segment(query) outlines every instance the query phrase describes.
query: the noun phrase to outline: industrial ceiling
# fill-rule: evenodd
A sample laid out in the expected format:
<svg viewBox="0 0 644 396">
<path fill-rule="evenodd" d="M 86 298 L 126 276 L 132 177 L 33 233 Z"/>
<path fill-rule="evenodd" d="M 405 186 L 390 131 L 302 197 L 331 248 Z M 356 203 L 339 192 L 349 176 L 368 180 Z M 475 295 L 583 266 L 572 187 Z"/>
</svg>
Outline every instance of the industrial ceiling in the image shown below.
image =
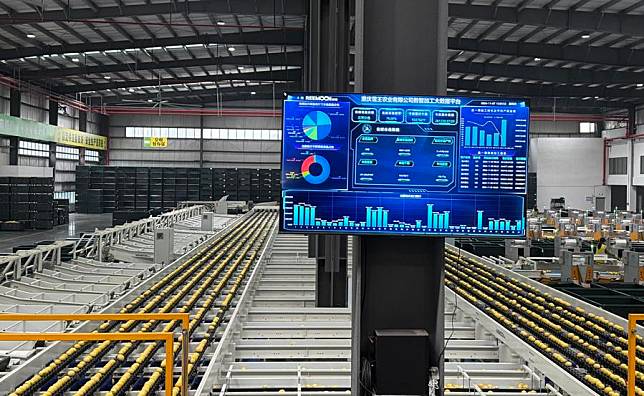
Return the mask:
<svg viewBox="0 0 644 396">
<path fill-rule="evenodd" d="M 299 0 L 0 0 L 0 73 L 97 105 L 138 105 L 164 103 L 205 106 L 231 101 L 278 98 L 284 90 L 302 89 L 307 1 Z M 627 107 L 644 102 L 644 2 L 633 0 L 514 0 L 474 1 L 449 1 L 448 88 L 451 94 L 486 94 L 530 97 L 537 108 L 562 111 L 595 112 Z"/>
</svg>

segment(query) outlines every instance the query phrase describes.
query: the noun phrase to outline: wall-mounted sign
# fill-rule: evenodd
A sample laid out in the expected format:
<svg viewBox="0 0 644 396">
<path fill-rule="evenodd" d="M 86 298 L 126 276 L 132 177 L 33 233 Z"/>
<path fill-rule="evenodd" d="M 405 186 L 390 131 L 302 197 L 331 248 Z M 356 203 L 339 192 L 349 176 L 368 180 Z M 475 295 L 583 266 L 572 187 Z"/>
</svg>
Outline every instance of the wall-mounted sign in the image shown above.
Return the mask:
<svg viewBox="0 0 644 396">
<path fill-rule="evenodd" d="M 93 134 L 66 128 L 58 128 L 55 132 L 55 142 L 61 144 L 71 146 L 100 150 L 107 150 L 107 138 L 103 136 Z"/>
<path fill-rule="evenodd" d="M 103 136 L 71 129 L 59 127 L 7 115 L 0 115 L 0 135 L 12 136 L 16 136 L 20 138 L 41 141 L 52 142 L 70 146 L 81 147 L 98 150 L 107 150 L 107 138 Z"/>
<path fill-rule="evenodd" d="M 144 147 L 147 148 L 164 148 L 168 146 L 168 138 L 166 137 L 145 137 L 144 140 Z"/>
</svg>

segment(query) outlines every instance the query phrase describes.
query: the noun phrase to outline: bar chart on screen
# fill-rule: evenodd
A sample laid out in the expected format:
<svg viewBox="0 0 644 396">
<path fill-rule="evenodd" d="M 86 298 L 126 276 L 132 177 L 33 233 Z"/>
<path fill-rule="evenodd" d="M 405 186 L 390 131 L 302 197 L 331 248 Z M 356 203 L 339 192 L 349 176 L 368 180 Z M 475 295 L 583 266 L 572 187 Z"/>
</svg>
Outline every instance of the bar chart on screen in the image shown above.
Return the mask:
<svg viewBox="0 0 644 396">
<path fill-rule="evenodd" d="M 300 201 L 288 195 L 285 205 L 285 220 L 289 227 L 316 232 L 329 231 L 366 232 L 380 233 L 390 231 L 403 231 L 409 233 L 426 234 L 430 233 L 461 234 L 522 234 L 524 229 L 524 220 L 521 218 L 511 219 L 486 215 L 486 210 L 477 209 L 475 204 L 468 204 L 469 214 L 464 216 L 461 209 L 457 216 L 453 214 L 453 210 L 444 210 L 446 206 L 444 202 L 439 205 L 444 209 L 437 210 L 437 204 L 417 202 L 413 207 L 408 207 L 402 217 L 399 208 L 392 204 L 359 205 L 354 212 L 348 211 L 346 205 L 340 213 L 344 215 L 334 216 L 334 211 L 325 205 L 319 206 L 315 204 Z M 457 204 L 454 209 L 461 208 Z"/>
<path fill-rule="evenodd" d="M 521 112 L 517 113 L 516 109 L 506 108 L 491 109 L 476 107 L 462 108 L 461 139 L 461 145 L 465 148 L 512 148 L 525 145 L 527 133 L 527 119 Z"/>
</svg>

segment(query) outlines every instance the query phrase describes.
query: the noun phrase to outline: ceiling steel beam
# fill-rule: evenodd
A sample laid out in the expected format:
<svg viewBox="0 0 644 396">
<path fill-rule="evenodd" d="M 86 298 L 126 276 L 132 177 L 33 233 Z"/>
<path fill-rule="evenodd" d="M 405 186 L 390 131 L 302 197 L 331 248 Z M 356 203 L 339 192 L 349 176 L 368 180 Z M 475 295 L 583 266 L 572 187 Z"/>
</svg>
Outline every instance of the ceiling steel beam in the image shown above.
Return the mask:
<svg viewBox="0 0 644 396">
<path fill-rule="evenodd" d="M 21 76 L 25 79 L 34 80 L 72 76 L 133 71 L 167 69 L 175 68 L 194 67 L 217 65 L 246 65 L 301 66 L 303 63 L 303 52 L 279 52 L 281 53 L 262 54 L 247 56 L 231 56 L 216 58 L 183 59 L 177 60 L 156 62 L 124 63 L 110 65 L 90 66 L 83 66 L 74 68 L 37 70 L 23 71 Z"/>
<path fill-rule="evenodd" d="M 590 11 L 552 9 L 544 7 L 519 9 L 514 6 L 501 6 L 450 4 L 449 9 L 450 17 L 496 22 L 535 26 L 550 27 L 559 29 L 603 32 L 633 36 L 644 36 L 644 26 L 641 15 L 630 15 L 622 13 L 613 13 Z"/>
<path fill-rule="evenodd" d="M 305 15 L 307 2 L 299 0 L 284 1 L 262 0 L 197 0 L 193 1 L 183 1 L 179 2 L 171 1 L 160 3 L 123 5 L 115 6 L 102 6 L 95 10 L 91 8 L 75 8 L 69 7 L 65 10 L 57 7 L 39 7 L 40 11 L 17 12 L 7 15 L 0 15 L 0 25 L 10 25 L 32 23 L 37 22 L 81 20 L 153 15 L 182 14 L 202 14 L 206 13 L 252 15 Z"/>
<path fill-rule="evenodd" d="M 612 48 L 581 45 L 574 45 L 562 46 L 555 44 L 532 43 L 500 40 L 485 40 L 448 38 L 448 48 L 452 50 L 459 50 L 483 53 L 490 53 L 513 56 L 519 56 L 576 62 L 620 66 L 644 66 L 644 50 L 625 48 Z"/>
<path fill-rule="evenodd" d="M 103 91 L 109 89 L 115 90 L 115 89 L 172 85 L 196 83 L 236 81 L 289 81 L 296 82 L 301 81 L 302 69 L 293 69 L 289 70 L 269 71 L 254 72 L 210 75 L 202 76 L 196 76 L 181 78 L 165 78 L 160 80 L 155 78 L 149 79 L 141 79 L 122 81 L 114 81 L 105 83 L 62 86 L 57 89 L 57 92 L 64 94 L 71 94 L 94 91 Z"/>
<path fill-rule="evenodd" d="M 39 47 L 24 47 L 0 50 L 0 60 L 16 59 L 24 57 L 71 53 L 81 53 L 93 51 L 119 50 L 135 48 L 144 48 L 201 44 L 246 45 L 302 45 L 304 41 L 304 32 L 297 31 L 267 30 L 242 33 L 231 33 L 221 36 L 214 34 L 210 35 L 179 37 L 171 37 L 167 38 L 115 41 L 108 42 L 54 45 L 47 46 L 43 44 Z"/>
<path fill-rule="evenodd" d="M 507 81 L 499 81 L 455 79 L 448 79 L 448 88 L 475 91 L 505 95 L 524 97 L 573 97 L 582 98 L 586 97 L 613 98 L 635 98 L 644 101 L 644 89 L 628 88 L 624 89 L 600 87 L 572 86 L 568 85 L 548 84 L 540 84 L 514 83 Z"/>
<path fill-rule="evenodd" d="M 536 66 L 529 66 L 506 64 L 495 64 L 491 63 L 456 61 L 453 60 L 448 62 L 448 72 L 452 73 L 473 74 L 473 75 L 503 77 L 559 83 L 566 84 L 605 84 L 609 83 L 614 84 L 633 84 L 644 83 L 644 77 L 643 73 L 611 70 L 607 71 L 601 71 L 586 69 Z"/>
<path fill-rule="evenodd" d="M 208 98 L 212 102 L 217 102 L 217 95 L 224 96 L 241 96 L 252 100 L 257 95 L 272 94 L 274 88 L 276 98 L 281 99 L 285 91 L 298 89 L 302 84 L 298 83 L 289 82 L 291 83 L 268 84 L 257 86 L 230 87 L 217 89 L 207 89 L 190 91 L 168 92 L 156 92 L 148 94 L 134 94 L 96 97 L 91 98 L 92 103 L 113 104 L 117 103 L 122 104 L 124 100 L 133 101 L 145 101 L 149 99 L 156 100 L 160 99 L 175 102 L 190 100 L 189 98 Z M 250 94 L 255 91 L 255 95 Z"/>
</svg>

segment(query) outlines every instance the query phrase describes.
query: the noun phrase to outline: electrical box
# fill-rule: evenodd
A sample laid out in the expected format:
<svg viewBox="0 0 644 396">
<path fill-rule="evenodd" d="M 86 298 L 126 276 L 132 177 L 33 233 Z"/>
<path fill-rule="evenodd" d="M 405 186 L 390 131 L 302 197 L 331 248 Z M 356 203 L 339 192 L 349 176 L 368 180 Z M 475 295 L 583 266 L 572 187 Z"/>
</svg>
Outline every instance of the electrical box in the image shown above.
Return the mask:
<svg viewBox="0 0 644 396">
<path fill-rule="evenodd" d="M 201 231 L 213 231 L 214 227 L 214 213 L 212 212 L 205 212 L 202 214 L 201 221 Z"/>
<path fill-rule="evenodd" d="M 228 196 L 224 196 L 219 200 L 215 203 L 214 207 L 215 209 L 215 213 L 220 214 L 228 214 L 228 204 L 227 200 Z"/>
<path fill-rule="evenodd" d="M 383 330 L 375 330 L 374 346 L 375 360 L 375 372 L 373 378 L 376 394 L 381 395 L 428 395 L 430 378 L 429 335 L 425 329 L 385 329 Z"/>
<path fill-rule="evenodd" d="M 154 230 L 154 262 L 166 265 L 170 263 L 175 260 L 174 253 L 174 234 L 172 228 L 162 228 Z"/>
</svg>

